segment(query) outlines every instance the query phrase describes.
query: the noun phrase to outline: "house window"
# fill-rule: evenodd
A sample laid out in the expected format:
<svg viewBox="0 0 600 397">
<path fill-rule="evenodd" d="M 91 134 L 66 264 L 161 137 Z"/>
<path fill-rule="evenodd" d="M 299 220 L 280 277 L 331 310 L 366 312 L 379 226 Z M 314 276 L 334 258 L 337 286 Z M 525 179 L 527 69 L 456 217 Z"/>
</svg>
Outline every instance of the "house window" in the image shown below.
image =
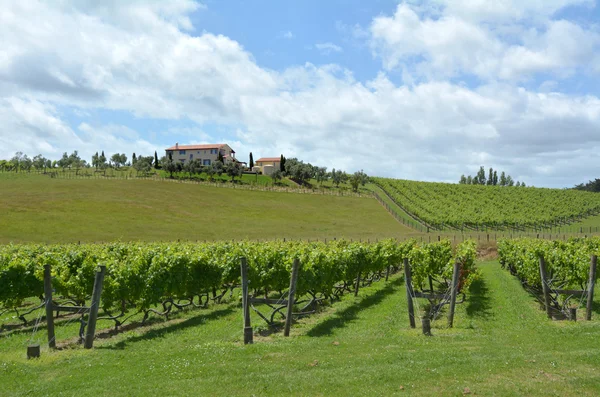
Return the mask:
<svg viewBox="0 0 600 397">
<path fill-rule="evenodd" d="M 203 160 L 203 165 L 208 166 L 212 165 L 211 164 L 211 160 L 210 159 L 207 159 Z"/>
<path fill-rule="evenodd" d="M 217 154 L 218 152 L 218 150 L 216 149 L 211 149 L 210 152 L 210 154 Z"/>
<path fill-rule="evenodd" d="M 185 159 L 180 159 L 181 164 L 182 163 L 185 163 Z"/>
<path fill-rule="evenodd" d="M 181 155 L 185 155 L 186 153 L 186 151 L 184 150 L 180 150 L 179 153 Z"/>
<path fill-rule="evenodd" d="M 194 159 L 193 158 L 193 154 L 190 154 L 189 157 L 190 160 Z"/>
</svg>

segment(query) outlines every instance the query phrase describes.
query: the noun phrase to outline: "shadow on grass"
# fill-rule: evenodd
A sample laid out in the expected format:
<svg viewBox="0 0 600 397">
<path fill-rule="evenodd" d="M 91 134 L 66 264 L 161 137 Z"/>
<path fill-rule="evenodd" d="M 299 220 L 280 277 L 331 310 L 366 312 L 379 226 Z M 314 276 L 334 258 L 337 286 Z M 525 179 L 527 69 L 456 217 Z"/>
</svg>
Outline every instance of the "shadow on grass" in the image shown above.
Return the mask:
<svg viewBox="0 0 600 397">
<path fill-rule="evenodd" d="M 141 341 L 159 338 L 171 333 L 179 331 L 187 328 L 201 325 L 211 320 L 215 320 L 228 315 L 235 310 L 231 307 L 215 311 L 208 314 L 200 314 L 187 319 L 183 321 L 174 323 L 164 327 L 149 330 L 149 331 L 137 336 L 133 336 L 117 343 L 113 345 L 103 346 L 98 346 L 97 349 L 122 350 L 129 344 Z"/>
<path fill-rule="evenodd" d="M 351 322 L 355 320 L 361 311 L 379 303 L 388 295 L 394 292 L 396 287 L 402 283 L 402 279 L 398 279 L 388 284 L 386 287 L 364 298 L 359 302 L 339 312 L 334 314 L 332 318 L 326 320 L 312 328 L 307 334 L 309 337 L 318 337 L 332 334 L 333 330 L 345 327 Z"/>
<path fill-rule="evenodd" d="M 492 316 L 491 307 L 491 300 L 489 296 L 489 289 L 486 284 L 485 280 L 481 278 L 474 281 L 469 287 L 468 304 L 466 308 L 466 313 L 468 317 L 486 319 Z"/>
</svg>

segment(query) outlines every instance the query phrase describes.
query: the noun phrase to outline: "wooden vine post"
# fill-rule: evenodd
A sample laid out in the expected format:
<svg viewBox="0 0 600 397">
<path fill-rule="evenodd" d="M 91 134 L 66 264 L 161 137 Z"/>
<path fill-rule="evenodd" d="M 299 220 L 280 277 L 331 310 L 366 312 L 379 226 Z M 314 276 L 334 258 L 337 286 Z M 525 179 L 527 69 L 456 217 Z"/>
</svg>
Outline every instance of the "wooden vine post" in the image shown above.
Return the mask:
<svg viewBox="0 0 600 397">
<path fill-rule="evenodd" d="M 411 272 L 409 263 L 408 258 L 404 258 L 403 261 L 405 277 L 406 292 L 407 298 L 409 318 L 411 328 L 416 328 L 413 300 L 413 296 Z"/>
<path fill-rule="evenodd" d="M 296 290 L 297 281 L 300 263 L 299 259 L 295 258 L 293 262 L 291 278 L 290 279 L 290 284 L 288 300 L 287 305 L 287 311 L 285 321 L 284 336 L 288 337 L 290 333 L 291 323 L 292 323 L 293 311 L 294 298 Z"/>
<path fill-rule="evenodd" d="M 48 344 L 50 348 L 56 348 L 55 334 L 54 329 L 53 304 L 52 299 L 51 267 L 50 264 L 46 264 L 44 267 L 44 294 L 45 300 L 46 318 L 48 338 Z"/>
<path fill-rule="evenodd" d="M 250 316 L 248 284 L 248 270 L 247 261 L 244 256 L 241 260 L 241 271 L 242 293 L 242 300 L 244 323 L 243 331 L 244 339 L 244 344 L 253 344 L 253 331 L 250 320 Z"/>
<path fill-rule="evenodd" d="M 359 270 L 356 281 L 354 295 L 355 297 L 358 296 L 360 284 L 361 276 L 361 271 Z"/>
<path fill-rule="evenodd" d="M 458 288 L 459 278 L 461 267 L 459 262 L 455 262 L 453 272 L 451 290 L 451 295 L 450 306 L 448 316 L 448 325 L 451 329 L 453 326 L 453 322 L 455 310 L 457 292 Z"/>
<path fill-rule="evenodd" d="M 85 337 L 84 346 L 87 350 L 88 349 L 92 348 L 95 335 L 96 325 L 100 303 L 101 292 L 103 287 L 103 282 L 106 271 L 106 265 L 100 265 L 96 272 L 89 315 L 87 328 Z"/>
<path fill-rule="evenodd" d="M 544 257 L 540 255 L 539 260 L 540 274 L 545 306 L 546 311 L 549 319 L 552 319 L 552 312 L 550 300 L 550 293 L 549 288 L 547 284 L 546 265 Z"/>
<path fill-rule="evenodd" d="M 586 320 L 590 322 L 592 315 L 592 307 L 593 303 L 594 289 L 596 277 L 597 257 L 596 255 L 592 255 L 591 258 L 588 288 L 587 295 L 586 316 Z"/>
<path fill-rule="evenodd" d="M 51 266 L 47 263 L 44 267 L 44 288 L 48 342 L 49 348 L 56 348 L 53 311 L 61 311 L 82 314 L 88 313 L 88 323 L 85 335 L 84 343 L 84 347 L 88 349 L 92 348 L 95 335 L 96 323 L 98 317 L 98 313 L 102 289 L 106 268 L 104 265 L 100 265 L 96 272 L 93 289 L 91 307 L 79 306 L 70 306 L 54 305 L 52 298 Z"/>
</svg>

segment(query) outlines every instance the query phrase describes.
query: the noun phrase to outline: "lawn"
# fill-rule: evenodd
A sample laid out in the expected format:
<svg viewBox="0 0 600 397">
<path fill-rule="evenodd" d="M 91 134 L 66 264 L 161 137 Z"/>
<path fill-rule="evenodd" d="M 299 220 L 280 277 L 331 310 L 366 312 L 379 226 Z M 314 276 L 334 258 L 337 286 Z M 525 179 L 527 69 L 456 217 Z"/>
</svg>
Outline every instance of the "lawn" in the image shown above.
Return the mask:
<svg viewBox="0 0 600 397">
<path fill-rule="evenodd" d="M 0 173 L 0 243 L 19 242 L 96 242 L 121 240 L 125 241 L 138 240 L 151 241 L 243 239 L 328 239 L 344 237 L 348 239 L 372 239 L 388 237 L 406 237 L 414 232 L 393 219 L 374 198 L 366 198 L 228 189 L 185 183 L 129 179 L 73 179 L 51 178 L 47 175 Z"/>
<path fill-rule="evenodd" d="M 237 300 L 203 309 L 185 312 L 169 321 L 159 320 L 151 325 L 131 329 L 109 338 L 99 339 L 91 352 L 73 344 L 60 351 L 49 351 L 43 346 L 41 359 L 27 361 L 24 355 L 29 340 L 44 341 L 44 329 L 0 336 L 0 395 L 77 395 L 81 396 L 180 395 L 234 396 L 327 395 L 369 396 L 408 395 L 420 396 L 449 395 L 598 396 L 600 391 L 600 302 L 596 300 L 593 321 L 570 322 L 553 322 L 547 319 L 535 300 L 523 290 L 518 281 L 493 261 L 480 264 L 482 278 L 472 285 L 467 301 L 458 306 L 454 329 L 447 329 L 443 317 L 433 323 L 433 337 L 425 337 L 416 329 L 409 329 L 404 285 L 399 275 L 364 288 L 356 299 L 351 294 L 319 313 L 294 324 L 290 338 L 284 338 L 280 333 L 255 335 L 255 345 L 242 345 L 242 313 Z M 57 336 L 62 344 L 77 334 L 77 324 L 57 327 Z M 259 325 L 259 320 L 255 317 L 252 324 Z"/>
</svg>

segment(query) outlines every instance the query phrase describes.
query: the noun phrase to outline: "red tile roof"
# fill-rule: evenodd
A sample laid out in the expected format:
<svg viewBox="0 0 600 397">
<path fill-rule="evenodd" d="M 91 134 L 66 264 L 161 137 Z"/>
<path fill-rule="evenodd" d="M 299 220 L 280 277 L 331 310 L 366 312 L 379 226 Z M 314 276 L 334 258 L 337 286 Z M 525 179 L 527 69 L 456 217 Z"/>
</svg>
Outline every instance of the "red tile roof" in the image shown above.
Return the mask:
<svg viewBox="0 0 600 397">
<path fill-rule="evenodd" d="M 258 162 L 280 162 L 280 157 L 270 157 L 268 158 L 261 158 L 255 161 Z"/>
<path fill-rule="evenodd" d="M 199 144 L 197 145 L 183 145 L 173 146 L 166 149 L 167 151 L 186 150 L 192 150 L 213 149 L 219 149 L 226 145 L 227 144 Z"/>
</svg>

